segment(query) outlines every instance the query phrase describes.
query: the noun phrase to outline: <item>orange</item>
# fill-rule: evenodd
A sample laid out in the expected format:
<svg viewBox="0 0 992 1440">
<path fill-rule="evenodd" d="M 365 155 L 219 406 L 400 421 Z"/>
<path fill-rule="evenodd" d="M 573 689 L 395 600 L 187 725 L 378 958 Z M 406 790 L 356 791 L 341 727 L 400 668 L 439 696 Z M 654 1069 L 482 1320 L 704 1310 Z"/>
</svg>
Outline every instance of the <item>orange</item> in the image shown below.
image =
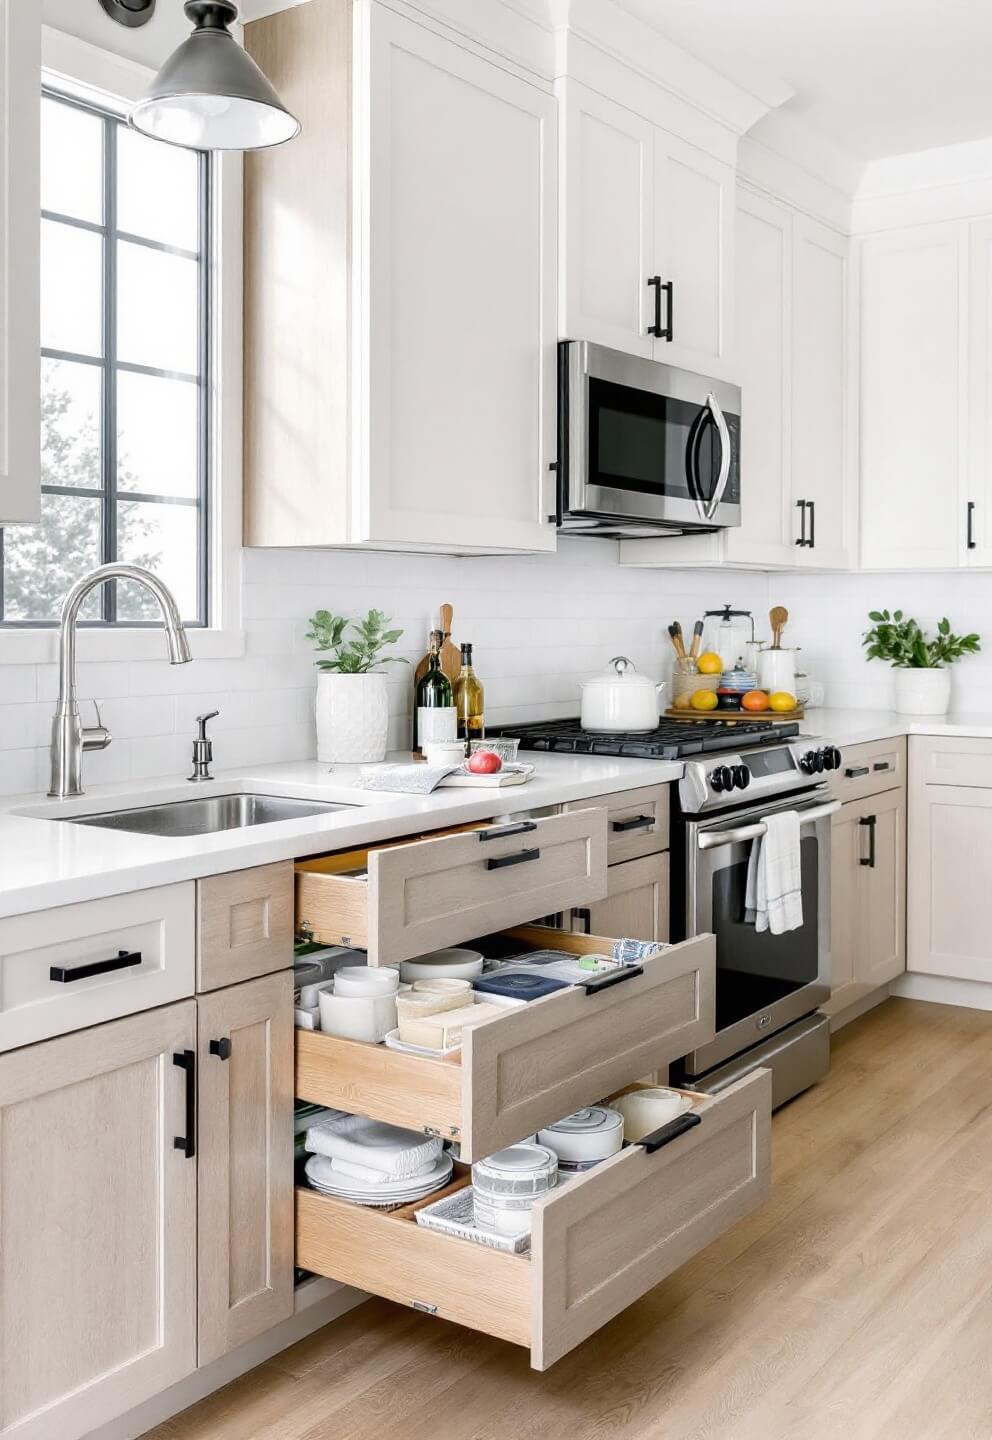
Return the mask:
<svg viewBox="0 0 992 1440">
<path fill-rule="evenodd" d="M 778 712 L 785 712 L 793 710 L 797 707 L 797 701 L 794 695 L 788 692 L 779 691 L 771 694 L 768 701 L 769 708 Z"/>
<path fill-rule="evenodd" d="M 681 692 L 674 700 L 674 708 L 680 710 L 690 709 L 691 704 L 691 694 L 688 692 Z"/>
<path fill-rule="evenodd" d="M 741 701 L 741 708 L 750 711 L 763 711 L 769 709 L 769 696 L 764 690 L 754 689 L 743 694 Z"/>
<path fill-rule="evenodd" d="M 722 674 L 724 668 L 722 658 L 714 652 L 705 652 L 698 657 L 697 666 L 699 674 L 711 675 Z"/>
<path fill-rule="evenodd" d="M 712 690 L 700 689 L 692 693 L 690 703 L 692 708 L 698 711 L 711 711 L 717 707 L 718 701 L 716 693 Z"/>
</svg>

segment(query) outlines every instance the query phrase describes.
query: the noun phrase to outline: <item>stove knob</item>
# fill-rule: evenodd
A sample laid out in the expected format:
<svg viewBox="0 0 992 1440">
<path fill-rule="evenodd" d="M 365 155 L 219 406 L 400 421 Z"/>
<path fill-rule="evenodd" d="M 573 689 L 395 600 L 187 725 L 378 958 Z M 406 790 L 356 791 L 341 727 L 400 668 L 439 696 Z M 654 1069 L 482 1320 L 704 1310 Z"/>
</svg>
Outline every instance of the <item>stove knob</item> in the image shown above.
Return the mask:
<svg viewBox="0 0 992 1440">
<path fill-rule="evenodd" d="M 751 776 L 750 771 L 747 765 L 743 764 L 738 764 L 733 767 L 733 775 L 736 788 L 743 790 L 749 787 Z"/>
<path fill-rule="evenodd" d="M 824 752 L 824 762 L 826 770 L 832 770 L 839 769 L 842 762 L 842 758 L 840 750 L 836 747 L 827 747 Z"/>
<path fill-rule="evenodd" d="M 815 752 L 813 759 L 814 763 L 813 765 L 814 771 L 818 774 L 822 773 L 825 767 L 825 751 L 821 749 Z"/>
<path fill-rule="evenodd" d="M 713 790 L 719 793 L 731 791 L 734 787 L 734 774 L 726 764 L 714 768 L 710 775 L 710 783 Z"/>
<path fill-rule="evenodd" d="M 809 751 L 799 757 L 798 761 L 799 767 L 804 774 L 809 775 L 815 773 L 816 763 L 816 752 Z"/>
</svg>

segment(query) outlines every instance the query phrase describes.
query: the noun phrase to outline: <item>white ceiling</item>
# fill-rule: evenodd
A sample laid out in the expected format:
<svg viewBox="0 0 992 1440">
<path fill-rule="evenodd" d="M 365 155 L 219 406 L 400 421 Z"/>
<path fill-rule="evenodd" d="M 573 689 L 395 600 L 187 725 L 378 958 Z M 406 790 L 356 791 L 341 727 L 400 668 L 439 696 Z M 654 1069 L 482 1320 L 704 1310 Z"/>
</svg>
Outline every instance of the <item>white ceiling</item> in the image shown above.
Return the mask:
<svg viewBox="0 0 992 1440">
<path fill-rule="evenodd" d="M 992 4 L 987 0 L 620 0 L 621 4 L 683 48 L 747 88 L 758 87 L 770 77 L 786 82 L 796 93 L 783 107 L 862 162 L 992 136 Z"/>
</svg>

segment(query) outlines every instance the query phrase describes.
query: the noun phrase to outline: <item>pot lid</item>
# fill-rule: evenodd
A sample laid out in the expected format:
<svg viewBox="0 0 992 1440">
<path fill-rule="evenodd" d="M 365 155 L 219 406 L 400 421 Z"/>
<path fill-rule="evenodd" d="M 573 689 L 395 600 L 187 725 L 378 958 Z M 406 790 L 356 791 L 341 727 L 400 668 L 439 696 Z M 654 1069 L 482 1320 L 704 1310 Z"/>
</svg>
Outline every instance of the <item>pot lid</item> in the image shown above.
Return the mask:
<svg viewBox="0 0 992 1440">
<path fill-rule="evenodd" d="M 630 689 L 640 688 L 649 689 L 654 692 L 656 688 L 656 682 L 637 671 L 631 660 L 624 656 L 617 656 L 612 658 L 605 671 L 581 683 L 581 688 L 605 686 L 614 686 L 619 683 Z"/>
</svg>

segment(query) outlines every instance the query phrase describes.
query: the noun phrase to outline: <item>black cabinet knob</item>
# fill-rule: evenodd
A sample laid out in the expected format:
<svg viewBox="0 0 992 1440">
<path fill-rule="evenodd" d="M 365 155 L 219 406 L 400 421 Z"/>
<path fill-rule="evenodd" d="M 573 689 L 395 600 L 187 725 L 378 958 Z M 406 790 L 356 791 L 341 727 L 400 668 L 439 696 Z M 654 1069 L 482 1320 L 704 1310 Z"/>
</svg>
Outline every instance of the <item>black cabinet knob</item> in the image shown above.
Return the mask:
<svg viewBox="0 0 992 1440">
<path fill-rule="evenodd" d="M 738 764 L 733 767 L 733 777 L 736 788 L 743 790 L 749 787 L 751 777 L 749 767 L 744 764 Z"/>
<path fill-rule="evenodd" d="M 802 755 L 798 760 L 799 767 L 804 774 L 809 775 L 813 774 L 815 770 L 816 752 L 810 751 Z"/>
<path fill-rule="evenodd" d="M 710 776 L 711 787 L 718 793 L 731 791 L 734 787 L 735 782 L 734 775 L 730 768 L 724 764 L 714 768 Z"/>
<path fill-rule="evenodd" d="M 210 1040 L 208 1048 L 210 1054 L 219 1058 L 223 1061 L 227 1061 L 230 1057 L 233 1049 L 231 1040 L 227 1036 L 220 1039 Z"/>
</svg>

